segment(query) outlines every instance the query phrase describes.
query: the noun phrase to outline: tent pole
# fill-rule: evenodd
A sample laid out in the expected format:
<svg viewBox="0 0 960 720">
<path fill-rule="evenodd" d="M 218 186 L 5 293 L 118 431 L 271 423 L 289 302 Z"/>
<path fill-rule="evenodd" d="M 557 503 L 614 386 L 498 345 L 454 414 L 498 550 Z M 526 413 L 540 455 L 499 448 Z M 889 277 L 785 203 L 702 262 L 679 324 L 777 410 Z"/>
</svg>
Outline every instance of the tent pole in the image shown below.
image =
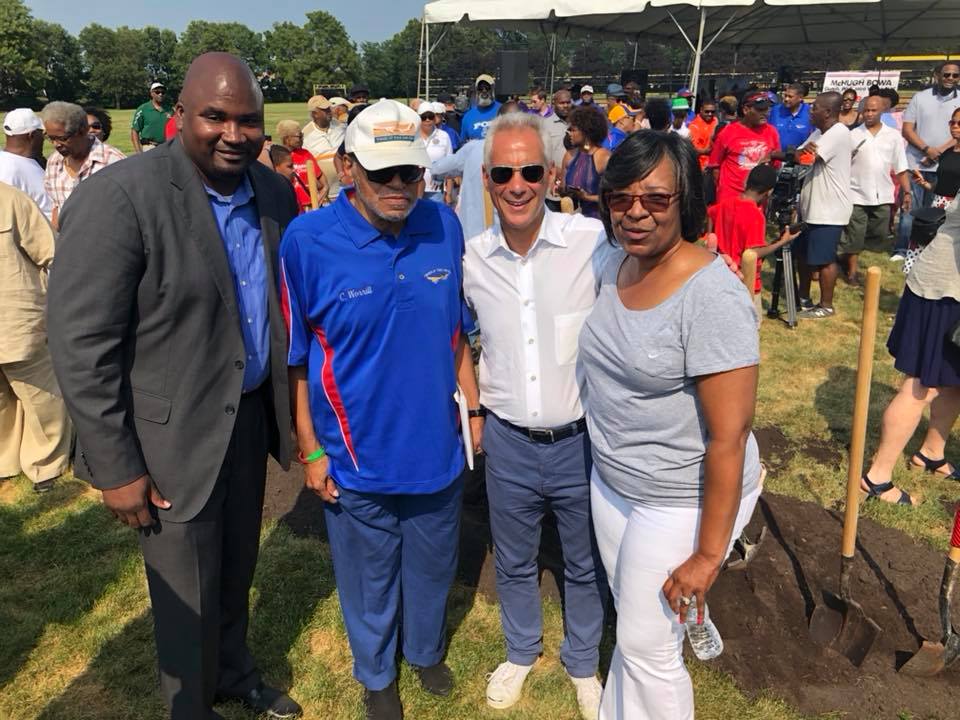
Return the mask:
<svg viewBox="0 0 960 720">
<path fill-rule="evenodd" d="M 416 95 L 419 99 L 420 95 L 424 56 L 424 30 L 426 26 L 425 18 L 422 15 L 421 24 L 421 28 L 420 43 L 418 61 L 418 71 Z"/>
<path fill-rule="evenodd" d="M 632 68 L 635 69 L 637 68 L 638 53 L 639 35 L 635 36 L 633 57 Z"/>
<path fill-rule="evenodd" d="M 706 16 L 706 9 L 701 6 L 699 29 L 697 43 L 695 51 L 693 70 L 691 74 L 690 83 L 690 88 L 691 94 L 695 101 L 697 97 L 701 60 L 703 52 L 703 44 Z"/>
<path fill-rule="evenodd" d="M 554 28 L 551 38 L 549 60 L 550 65 L 549 70 L 549 89 L 551 96 L 554 91 L 556 69 L 557 47 L 557 35 L 556 28 Z"/>
<path fill-rule="evenodd" d="M 430 41 L 429 24 L 425 24 L 426 53 L 425 66 L 425 93 L 423 97 L 424 99 L 428 99 L 430 95 L 430 58 L 431 52 Z"/>
</svg>

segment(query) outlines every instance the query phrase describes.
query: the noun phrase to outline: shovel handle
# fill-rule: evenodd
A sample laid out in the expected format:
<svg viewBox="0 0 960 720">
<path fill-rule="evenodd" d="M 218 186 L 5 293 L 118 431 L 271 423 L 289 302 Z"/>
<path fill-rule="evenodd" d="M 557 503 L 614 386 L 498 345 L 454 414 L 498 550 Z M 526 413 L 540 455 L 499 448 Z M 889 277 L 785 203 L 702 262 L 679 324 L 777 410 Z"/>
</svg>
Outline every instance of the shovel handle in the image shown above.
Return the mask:
<svg viewBox="0 0 960 720">
<path fill-rule="evenodd" d="M 740 268 L 744 278 L 744 283 L 752 298 L 754 292 L 757 270 L 757 256 L 755 251 L 751 249 L 745 249 L 741 256 L 741 264 Z"/>
<path fill-rule="evenodd" d="M 949 558 L 955 563 L 960 564 L 960 508 L 959 506 L 955 514 L 955 515 L 950 544 Z"/>
<path fill-rule="evenodd" d="M 862 474 L 865 442 L 877 325 L 881 272 L 878 267 L 869 267 L 866 278 L 858 360 L 850 450 L 848 467 L 847 492 L 842 541 L 842 556 L 852 558 L 855 552 L 859 506 L 860 479 Z"/>
</svg>

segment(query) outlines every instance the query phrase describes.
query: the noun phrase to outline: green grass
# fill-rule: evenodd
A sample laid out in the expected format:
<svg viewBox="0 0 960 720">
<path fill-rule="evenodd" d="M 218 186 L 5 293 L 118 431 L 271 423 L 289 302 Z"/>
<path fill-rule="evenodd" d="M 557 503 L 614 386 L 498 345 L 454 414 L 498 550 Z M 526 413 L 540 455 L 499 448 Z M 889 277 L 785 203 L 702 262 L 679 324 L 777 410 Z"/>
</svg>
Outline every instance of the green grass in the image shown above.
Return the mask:
<svg viewBox="0 0 960 720">
<path fill-rule="evenodd" d="M 118 525 L 99 504 L 97 496 L 77 480 L 61 481 L 53 493 L 36 497 L 23 477 L 0 485 L 0 720 L 158 720 L 165 716 L 157 690 L 151 625 L 143 572 L 134 534 Z M 763 323 L 760 394 L 756 426 L 779 426 L 793 445 L 773 461 L 779 469 L 768 477 L 767 489 L 835 507 L 844 499 L 845 449 L 848 440 L 862 292 L 842 285 L 838 289 L 836 319 L 804 322 L 794 331 L 774 320 Z M 338 604 L 327 545 L 318 539 L 297 537 L 282 525 L 268 522 L 263 531 L 261 556 L 254 587 L 251 643 L 269 680 L 288 688 L 306 709 L 306 718 L 355 719 L 362 717 L 360 687 L 351 679 L 351 660 Z M 576 697 L 557 658 L 563 623 L 558 605 L 545 601 L 545 654 L 530 678 L 522 702 L 506 713 L 488 710 L 483 702 L 485 677 L 505 656 L 497 607 L 456 585 L 450 600 L 451 639 L 448 660 L 458 682 L 452 697 L 440 700 L 421 692 L 408 667 L 402 667 L 400 684 L 407 717 L 417 720 L 475 719 L 532 720 L 577 720 Z M 700 720 L 801 720 L 805 717 L 771 694 L 745 698 L 730 678 L 694 661 L 690 663 Z M 937 499 L 942 495 L 956 497 L 955 485 L 898 471 L 896 478 L 907 489 L 925 495 L 918 509 L 875 503 L 863 508 L 864 515 L 939 548 L 946 547 L 949 519 Z M 903 274 L 880 253 L 866 253 L 863 264 L 883 267 L 883 294 L 868 437 L 868 458 L 877 440 L 880 414 L 899 382 L 883 344 L 903 285 Z M 810 443 L 833 449 L 837 461 L 817 463 L 801 450 Z M 229 706 L 220 710 L 230 720 L 253 720 L 241 707 Z M 267 118 L 294 117 L 294 108 L 271 106 Z M 603 647 L 609 658 L 609 638 Z"/>
</svg>

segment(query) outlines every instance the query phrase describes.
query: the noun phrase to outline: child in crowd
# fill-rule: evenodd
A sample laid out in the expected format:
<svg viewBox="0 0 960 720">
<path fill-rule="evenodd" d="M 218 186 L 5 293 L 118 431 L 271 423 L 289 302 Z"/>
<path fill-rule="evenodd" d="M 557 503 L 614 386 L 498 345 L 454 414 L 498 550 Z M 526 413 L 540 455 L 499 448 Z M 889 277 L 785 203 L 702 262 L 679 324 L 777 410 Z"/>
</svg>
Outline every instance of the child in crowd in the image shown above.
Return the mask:
<svg viewBox="0 0 960 720">
<path fill-rule="evenodd" d="M 269 156 L 274 170 L 289 181 L 293 186 L 301 213 L 311 207 L 309 191 L 306 185 L 296 172 L 291 151 L 285 146 L 278 144 L 272 144 L 269 150 Z"/>
<path fill-rule="evenodd" d="M 709 207 L 708 211 L 712 232 L 716 234 L 717 251 L 728 256 L 739 266 L 744 249 L 753 248 L 757 255 L 757 271 L 754 292 L 754 301 L 759 323 L 762 319 L 760 270 L 762 265 L 762 259 L 799 236 L 799 232 L 791 233 L 789 227 L 783 229 L 778 240 L 766 245 L 766 220 L 763 209 L 776 184 L 777 172 L 770 164 L 762 164 L 752 169 L 748 176 L 745 191 L 738 196 L 727 198 Z"/>
</svg>

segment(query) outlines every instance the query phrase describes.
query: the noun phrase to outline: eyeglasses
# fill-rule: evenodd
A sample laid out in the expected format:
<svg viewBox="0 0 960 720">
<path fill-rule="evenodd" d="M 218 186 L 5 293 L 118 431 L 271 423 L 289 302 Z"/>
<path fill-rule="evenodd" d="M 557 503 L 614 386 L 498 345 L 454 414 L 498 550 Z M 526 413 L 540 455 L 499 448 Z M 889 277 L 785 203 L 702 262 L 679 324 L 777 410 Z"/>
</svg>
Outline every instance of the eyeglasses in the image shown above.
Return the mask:
<svg viewBox="0 0 960 720">
<path fill-rule="evenodd" d="M 960 126 L 960 120 L 954 120 L 952 119 L 948 121 L 949 126 Z"/>
<path fill-rule="evenodd" d="M 960 73 L 941 73 L 941 77 L 944 78 L 956 79 L 960 79 Z"/>
<path fill-rule="evenodd" d="M 489 169 L 488 174 L 493 183 L 500 185 L 510 182 L 513 177 L 515 172 L 519 171 L 524 181 L 532 184 L 539 183 L 543 178 L 545 174 L 545 167 L 542 165 L 531 164 L 517 167 L 511 166 L 494 166 Z"/>
<path fill-rule="evenodd" d="M 435 113 L 431 111 L 428 111 L 420 114 L 421 120 L 430 121 L 434 121 L 436 117 Z"/>
<path fill-rule="evenodd" d="M 716 110 L 701 110 L 701 114 L 706 115 L 714 115 L 716 114 Z"/>
<path fill-rule="evenodd" d="M 92 122 L 94 123 L 89 123 L 89 128 L 95 130 L 101 130 L 103 125 L 99 122 Z"/>
<path fill-rule="evenodd" d="M 45 133 L 46 139 L 54 143 L 65 143 L 69 141 L 75 134 L 66 135 L 60 136 L 53 136 Z"/>
<path fill-rule="evenodd" d="M 157 89 L 152 91 L 154 95 L 155 94 L 161 95 L 165 94 L 165 90 L 159 89 Z"/>
<path fill-rule="evenodd" d="M 391 182 L 398 174 L 403 184 L 410 184 L 419 182 L 424 177 L 424 168 L 413 165 L 401 165 L 399 166 L 392 166 L 375 170 L 364 169 L 368 180 L 377 184 L 385 185 Z"/>
<path fill-rule="evenodd" d="M 635 194 L 611 192 L 604 195 L 604 200 L 609 210 L 615 212 L 624 213 L 630 210 L 637 200 L 647 212 L 666 212 L 674 199 L 680 192 L 670 193 L 651 193 Z"/>
</svg>

